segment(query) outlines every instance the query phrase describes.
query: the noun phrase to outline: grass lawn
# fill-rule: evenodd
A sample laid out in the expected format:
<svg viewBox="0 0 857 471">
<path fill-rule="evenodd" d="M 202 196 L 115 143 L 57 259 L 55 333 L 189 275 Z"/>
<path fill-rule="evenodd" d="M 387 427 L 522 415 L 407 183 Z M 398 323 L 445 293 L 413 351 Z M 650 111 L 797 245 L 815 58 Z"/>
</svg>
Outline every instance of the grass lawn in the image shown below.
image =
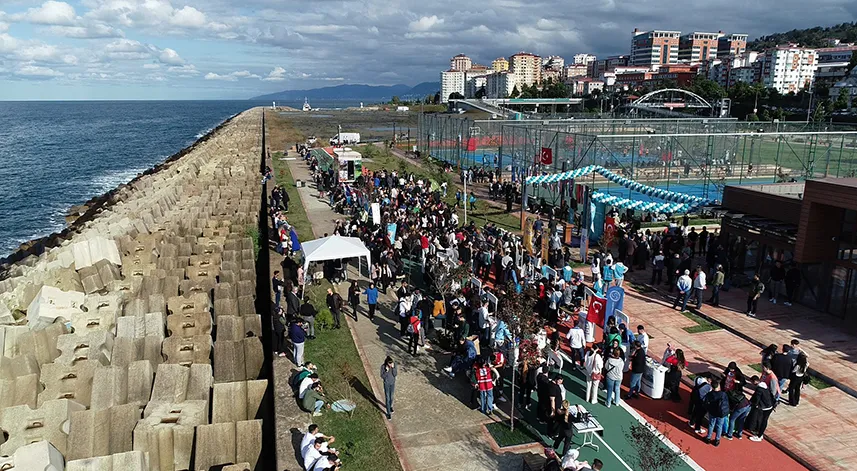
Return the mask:
<svg viewBox="0 0 857 471">
<path fill-rule="evenodd" d="M 515 430 L 511 430 L 508 423 L 504 422 L 495 422 L 484 425 L 499 447 L 504 447 L 528 444 L 531 443 L 539 443 L 541 439 L 537 434 L 531 431 L 527 425 L 519 421 L 516 425 Z"/>
<path fill-rule="evenodd" d="M 681 314 L 697 323 L 697 326 L 685 327 L 682 329 L 691 334 L 696 333 L 706 332 L 716 330 L 720 330 L 720 327 L 714 324 L 699 316 L 688 311 L 685 311 Z"/>
<path fill-rule="evenodd" d="M 284 187 L 290 198 L 287 219 L 291 225 L 295 226 L 298 234 L 299 240 L 303 241 L 314 240 L 314 236 L 311 225 L 301 202 L 299 193 L 294 180 L 289 169 L 288 162 L 279 160 L 282 156 L 282 152 L 276 152 L 272 154 L 273 165 L 276 183 Z"/>
</svg>

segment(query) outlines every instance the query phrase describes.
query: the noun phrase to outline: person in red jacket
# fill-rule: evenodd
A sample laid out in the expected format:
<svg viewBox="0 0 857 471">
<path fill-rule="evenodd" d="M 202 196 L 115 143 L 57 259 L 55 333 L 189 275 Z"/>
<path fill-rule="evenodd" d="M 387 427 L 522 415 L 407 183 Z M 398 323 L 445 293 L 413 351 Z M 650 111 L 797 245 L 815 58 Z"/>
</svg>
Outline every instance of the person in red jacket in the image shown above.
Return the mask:
<svg viewBox="0 0 857 471">
<path fill-rule="evenodd" d="M 421 322 L 416 309 L 411 314 L 407 328 L 407 332 L 409 335 L 408 351 L 416 357 L 421 328 Z"/>
<path fill-rule="evenodd" d="M 471 378 L 471 383 L 474 388 L 479 391 L 481 404 L 479 410 L 487 415 L 492 415 L 494 406 L 493 395 L 494 379 L 493 372 L 491 365 L 481 358 L 478 358 L 474 366 Z"/>
</svg>

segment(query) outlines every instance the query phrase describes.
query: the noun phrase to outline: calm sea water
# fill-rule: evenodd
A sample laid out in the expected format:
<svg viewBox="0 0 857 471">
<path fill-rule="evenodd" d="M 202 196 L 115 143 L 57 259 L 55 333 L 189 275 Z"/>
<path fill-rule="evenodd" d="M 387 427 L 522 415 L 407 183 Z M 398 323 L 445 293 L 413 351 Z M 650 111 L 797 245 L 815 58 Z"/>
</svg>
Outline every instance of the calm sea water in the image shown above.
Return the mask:
<svg viewBox="0 0 857 471">
<path fill-rule="evenodd" d="M 177 101 L 153 102 L 130 101 L 126 102 L 0 102 L 0 259 L 16 249 L 20 243 L 64 229 L 66 211 L 73 205 L 82 203 L 134 178 L 137 174 L 161 162 L 171 155 L 188 146 L 229 117 L 254 106 L 270 106 L 270 102 L 236 101 Z M 312 105 L 334 107 L 349 106 L 353 104 L 329 102 Z M 281 105 L 301 106 L 302 102 Z"/>
</svg>

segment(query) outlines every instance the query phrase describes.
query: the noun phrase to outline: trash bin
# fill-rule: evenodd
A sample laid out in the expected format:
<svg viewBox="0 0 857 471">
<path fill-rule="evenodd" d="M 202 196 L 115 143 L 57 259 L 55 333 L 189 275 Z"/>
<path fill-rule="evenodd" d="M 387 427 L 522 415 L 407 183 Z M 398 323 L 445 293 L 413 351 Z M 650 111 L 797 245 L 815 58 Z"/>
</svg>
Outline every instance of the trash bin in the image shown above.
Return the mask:
<svg viewBox="0 0 857 471">
<path fill-rule="evenodd" d="M 646 363 L 646 370 L 643 376 L 641 387 L 643 393 L 653 399 L 662 399 L 665 380 L 665 375 L 668 370 L 668 368 L 661 365 L 651 358 L 647 358 Z"/>
</svg>

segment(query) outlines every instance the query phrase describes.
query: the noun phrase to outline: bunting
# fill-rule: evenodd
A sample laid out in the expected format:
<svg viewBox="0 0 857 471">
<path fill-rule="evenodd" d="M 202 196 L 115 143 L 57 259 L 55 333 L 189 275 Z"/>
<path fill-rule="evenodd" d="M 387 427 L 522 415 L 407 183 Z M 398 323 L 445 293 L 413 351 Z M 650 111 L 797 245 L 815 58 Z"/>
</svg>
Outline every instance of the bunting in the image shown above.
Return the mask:
<svg viewBox="0 0 857 471">
<path fill-rule="evenodd" d="M 607 204 L 616 208 L 637 210 L 641 211 L 668 214 L 685 213 L 697 206 L 684 203 L 658 202 L 635 200 L 628 199 L 599 192 L 596 192 L 591 195 L 592 201 Z"/>
</svg>

